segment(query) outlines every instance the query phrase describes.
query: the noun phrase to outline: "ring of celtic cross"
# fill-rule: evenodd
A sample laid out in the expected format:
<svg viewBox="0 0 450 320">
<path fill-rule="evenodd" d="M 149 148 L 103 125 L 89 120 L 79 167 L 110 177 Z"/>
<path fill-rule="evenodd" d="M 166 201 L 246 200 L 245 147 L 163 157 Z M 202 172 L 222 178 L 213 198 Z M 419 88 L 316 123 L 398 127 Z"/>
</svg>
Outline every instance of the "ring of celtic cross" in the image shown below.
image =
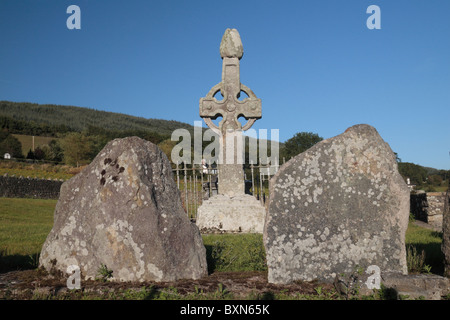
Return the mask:
<svg viewBox="0 0 450 320">
<path fill-rule="evenodd" d="M 215 131 L 222 131 L 222 129 L 230 129 L 247 131 L 252 126 L 257 119 L 261 118 L 260 112 L 261 100 L 255 95 L 251 89 L 240 83 L 240 91 L 236 97 L 231 94 L 224 94 L 223 81 L 210 89 L 207 95 L 201 99 L 202 117 L 209 128 Z M 212 121 L 218 118 L 220 116 L 224 117 L 218 126 Z M 243 125 L 237 119 L 242 116 L 247 120 L 247 124 Z M 218 100 L 214 97 L 219 91 L 224 98 L 223 100 Z M 241 101 L 239 100 L 240 92 L 244 92 L 248 96 Z"/>
</svg>

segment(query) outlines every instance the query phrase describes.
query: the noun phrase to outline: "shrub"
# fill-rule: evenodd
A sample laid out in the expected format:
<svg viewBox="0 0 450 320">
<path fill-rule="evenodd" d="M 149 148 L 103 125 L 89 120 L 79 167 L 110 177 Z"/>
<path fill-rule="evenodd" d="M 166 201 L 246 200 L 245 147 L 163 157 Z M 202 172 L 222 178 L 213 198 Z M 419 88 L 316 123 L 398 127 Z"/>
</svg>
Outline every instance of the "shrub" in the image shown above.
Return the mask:
<svg viewBox="0 0 450 320">
<path fill-rule="evenodd" d="M 417 251 L 416 247 L 412 245 L 408 245 L 407 248 L 407 256 L 406 254 L 408 272 L 411 273 L 420 273 L 424 269 L 425 261 L 425 252 L 423 249 L 420 254 Z"/>
</svg>

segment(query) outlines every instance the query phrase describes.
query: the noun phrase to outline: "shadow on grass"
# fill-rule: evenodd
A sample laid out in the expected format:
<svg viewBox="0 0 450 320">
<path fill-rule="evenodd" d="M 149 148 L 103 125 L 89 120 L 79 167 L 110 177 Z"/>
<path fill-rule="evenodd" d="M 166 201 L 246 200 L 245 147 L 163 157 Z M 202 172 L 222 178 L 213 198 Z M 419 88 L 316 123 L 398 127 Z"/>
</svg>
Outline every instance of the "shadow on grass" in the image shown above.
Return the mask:
<svg viewBox="0 0 450 320">
<path fill-rule="evenodd" d="M 38 266 L 40 253 L 36 253 L 29 255 L 18 255 L 20 254 L 9 255 L 4 251 L 0 251 L 0 273 L 4 273 L 12 271 L 25 270 L 36 269 Z"/>
<path fill-rule="evenodd" d="M 409 245 L 416 248 L 417 252 L 421 252 L 424 251 L 425 257 L 424 264 L 431 267 L 431 273 L 443 276 L 444 272 L 444 256 L 441 250 L 441 243 L 425 243 L 427 244 L 419 243 Z"/>
<path fill-rule="evenodd" d="M 217 265 L 217 260 L 213 258 L 213 245 L 205 245 L 206 251 L 206 257 L 208 270 L 208 274 L 209 274 L 213 273 L 216 269 Z"/>
</svg>

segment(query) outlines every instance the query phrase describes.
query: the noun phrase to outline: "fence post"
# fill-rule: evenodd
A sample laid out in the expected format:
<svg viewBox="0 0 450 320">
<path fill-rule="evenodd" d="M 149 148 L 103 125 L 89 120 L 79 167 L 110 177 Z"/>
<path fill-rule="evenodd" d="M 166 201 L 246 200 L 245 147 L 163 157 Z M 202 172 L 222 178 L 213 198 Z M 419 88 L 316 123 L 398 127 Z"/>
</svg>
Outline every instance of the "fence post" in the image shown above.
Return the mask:
<svg viewBox="0 0 450 320">
<path fill-rule="evenodd" d="M 192 176 L 193 175 L 189 176 L 189 180 L 190 190 L 191 188 L 190 193 L 188 190 L 188 194 L 191 199 L 191 210 L 193 206 L 192 195 L 193 195 L 192 186 Z M 188 213 L 188 217 L 190 218 L 190 210 Z M 192 171 L 191 169 L 191 173 L 192 175 Z"/>
<path fill-rule="evenodd" d="M 191 218 L 193 218 L 196 211 L 197 199 L 196 180 L 196 173 L 195 164 L 193 164 L 192 169 L 192 186 L 193 190 L 192 191 L 191 190 L 193 199 L 192 200 L 192 209 Z"/>
<path fill-rule="evenodd" d="M 252 185 L 252 192 L 255 198 L 257 198 L 255 190 L 254 177 L 254 167 L 252 159 L 250 162 L 251 164 L 251 169 Z"/>
<path fill-rule="evenodd" d="M 176 167 L 176 171 L 177 181 L 177 185 L 178 189 L 180 189 L 179 176 L 179 170 L 178 163 L 179 163 L 177 160 Z"/>
<path fill-rule="evenodd" d="M 187 172 L 186 163 L 184 163 L 184 179 L 185 197 L 185 201 L 186 211 L 189 217 L 189 204 L 188 197 L 187 186 L 188 188 L 187 179 Z"/>
<path fill-rule="evenodd" d="M 261 157 L 259 160 L 259 174 L 260 186 L 259 195 L 261 204 L 265 204 L 263 202 L 262 194 L 262 190 L 263 184 L 262 183 L 263 175 L 261 171 L 262 165 Z"/>
<path fill-rule="evenodd" d="M 211 168 L 211 159 L 209 162 L 208 172 L 209 188 L 209 194 L 208 198 L 210 198 L 212 195 L 212 186 L 211 171 L 210 172 Z"/>
</svg>

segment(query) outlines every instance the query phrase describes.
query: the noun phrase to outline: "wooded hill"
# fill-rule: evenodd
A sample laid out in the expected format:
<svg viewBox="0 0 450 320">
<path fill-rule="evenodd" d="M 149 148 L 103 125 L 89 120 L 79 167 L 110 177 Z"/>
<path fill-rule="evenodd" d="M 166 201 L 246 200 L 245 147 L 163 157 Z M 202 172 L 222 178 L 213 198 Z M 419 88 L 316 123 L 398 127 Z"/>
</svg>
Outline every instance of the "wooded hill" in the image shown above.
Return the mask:
<svg viewBox="0 0 450 320">
<path fill-rule="evenodd" d="M 193 136 L 194 126 L 182 122 L 158 119 L 148 119 L 117 113 L 103 111 L 87 108 L 73 106 L 51 105 L 42 105 L 33 103 L 21 102 L 0 101 L 0 133 L 5 136 L 0 137 L 0 154 L 9 153 L 14 158 L 23 158 L 49 161 L 57 163 L 63 162 L 70 165 L 77 165 L 89 163 L 106 144 L 110 140 L 132 136 L 137 136 L 157 144 L 163 143 L 161 146 L 168 155 L 175 142 L 170 141 L 172 132 L 177 129 L 187 129 Z M 38 138 L 48 137 L 55 138 L 44 145 L 37 143 L 35 149 L 31 148 L 28 150 L 22 143 L 27 140 L 31 141 L 31 137 Z"/>
<path fill-rule="evenodd" d="M 109 140 L 131 136 L 138 136 L 157 144 L 166 154 L 170 158 L 171 150 L 179 142 L 171 141 L 172 132 L 176 129 L 187 129 L 193 138 L 194 126 L 176 121 L 157 119 L 148 119 L 129 115 L 73 106 L 51 105 L 43 105 L 32 103 L 20 102 L 0 101 L 0 154 L 8 152 L 16 158 L 24 157 L 40 160 L 45 160 L 75 165 L 89 163 Z M 410 178 L 411 183 L 430 191 L 446 189 L 450 176 L 450 171 L 424 167 L 410 163 L 402 163 L 399 158 L 399 172 L 405 179 Z M 280 164 L 291 157 L 309 148 L 322 139 L 317 134 L 304 132 L 300 132 L 284 143 L 280 143 Z M 30 144 L 25 145 L 24 140 L 27 135 L 30 142 L 32 136 L 57 138 L 38 150 L 29 150 L 40 154 L 33 154 L 28 151 Z M 248 157 L 248 145 L 246 145 L 246 164 Z M 20 141 L 9 136 L 13 133 Z M 203 141 L 203 147 L 211 143 Z M 270 141 L 264 144 L 270 149 Z M 26 135 L 22 140 L 18 135 Z"/>
<path fill-rule="evenodd" d="M 171 120 L 149 119 L 122 114 L 72 106 L 52 105 L 45 105 L 23 102 L 0 101 L 0 130 L 5 136 L 0 138 L 0 154 L 9 153 L 15 158 L 22 158 L 51 161 L 58 163 L 62 162 L 72 165 L 76 165 L 89 163 L 108 141 L 117 138 L 122 138 L 130 136 L 137 136 L 157 144 L 170 159 L 172 148 L 179 142 L 171 140 L 172 133 L 177 129 L 187 129 L 191 134 L 191 140 L 194 136 L 194 127 L 189 124 Z M 36 151 L 24 146 L 24 141 L 31 141 L 31 137 L 51 137 L 55 138 L 45 145 L 37 145 Z M 210 144 L 210 141 L 202 141 L 203 148 Z M 270 151 L 271 143 L 264 141 Z M 248 157 L 248 144 L 246 144 L 246 160 Z"/>
<path fill-rule="evenodd" d="M 150 131 L 156 133 L 167 139 L 175 129 L 183 128 L 193 132 L 193 126 L 186 123 L 171 120 L 153 119 L 149 119 L 122 114 L 74 106 L 52 105 L 21 102 L 0 101 L 0 128 L 7 128 L 10 133 L 43 136 L 55 136 L 59 133 L 76 132 L 80 132 L 88 130 L 92 133 L 96 133 L 106 131 L 117 131 L 115 132 Z"/>
</svg>

